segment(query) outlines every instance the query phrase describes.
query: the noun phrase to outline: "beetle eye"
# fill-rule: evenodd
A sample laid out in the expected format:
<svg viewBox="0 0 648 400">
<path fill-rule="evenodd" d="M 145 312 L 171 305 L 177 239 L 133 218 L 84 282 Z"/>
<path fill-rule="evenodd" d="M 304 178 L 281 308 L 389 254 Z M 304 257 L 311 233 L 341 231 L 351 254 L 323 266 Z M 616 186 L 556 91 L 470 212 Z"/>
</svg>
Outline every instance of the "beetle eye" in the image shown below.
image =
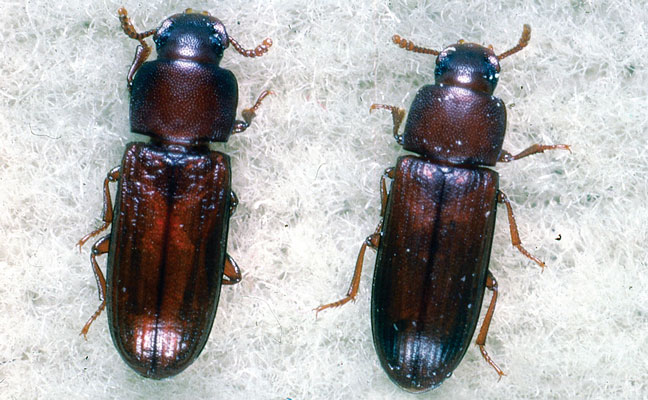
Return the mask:
<svg viewBox="0 0 648 400">
<path fill-rule="evenodd" d="M 173 23 L 170 19 L 165 19 L 157 30 L 156 35 L 158 36 L 162 35 L 166 35 L 169 33 L 167 32 L 172 25 Z"/>
<path fill-rule="evenodd" d="M 219 55 L 222 56 L 224 50 L 227 46 L 227 42 L 223 43 L 223 41 L 221 37 L 217 35 L 211 35 L 210 38 L 210 44 L 213 51 Z"/>
<path fill-rule="evenodd" d="M 498 58 L 494 54 L 487 56 L 487 62 L 493 66 L 496 70 L 498 72 L 500 72 L 500 67 Z"/>
<path fill-rule="evenodd" d="M 216 21 L 212 23 L 212 28 L 214 33 L 212 36 L 212 44 L 221 48 L 222 49 L 226 49 L 229 45 L 228 36 L 225 29 L 224 25 L 220 21 L 216 20 Z"/>
<path fill-rule="evenodd" d="M 170 34 L 171 27 L 173 26 L 173 21 L 170 19 L 165 19 L 162 23 L 154 35 L 153 39 L 156 44 L 158 48 L 164 45 Z"/>
</svg>

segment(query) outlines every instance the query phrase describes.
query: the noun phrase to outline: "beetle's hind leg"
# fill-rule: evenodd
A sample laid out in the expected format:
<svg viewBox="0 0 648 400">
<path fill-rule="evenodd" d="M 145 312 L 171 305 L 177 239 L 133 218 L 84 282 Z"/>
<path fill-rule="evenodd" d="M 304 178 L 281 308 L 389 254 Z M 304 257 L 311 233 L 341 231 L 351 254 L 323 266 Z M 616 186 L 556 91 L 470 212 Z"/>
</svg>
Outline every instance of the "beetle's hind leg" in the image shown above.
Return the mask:
<svg viewBox="0 0 648 400">
<path fill-rule="evenodd" d="M 98 256 L 108 253 L 110 242 L 110 235 L 106 235 L 97 241 L 92 247 L 91 256 L 90 255 L 92 268 L 97 282 L 99 297 L 101 304 L 95 312 L 89 319 L 84 326 L 80 334 L 84 336 L 87 340 L 87 334 L 91 325 L 99 316 L 106 306 L 105 297 L 106 299 L 106 280 L 101 270 L 98 265 L 96 258 Z"/>
<path fill-rule="evenodd" d="M 373 234 L 366 238 L 359 252 L 353 277 L 349 288 L 345 297 L 337 301 L 327 304 L 318 306 L 315 310 L 317 315 L 320 312 L 328 308 L 332 308 L 341 306 L 352 300 L 354 300 L 358 293 L 364 258 L 367 247 L 375 249 L 378 247 L 380 239 L 380 232 L 382 223 L 380 223 Z"/>
<path fill-rule="evenodd" d="M 224 275 L 227 279 L 224 278 L 222 281 L 222 284 L 227 285 L 232 285 L 238 283 L 242 280 L 242 275 L 239 267 L 233 258 L 228 254 L 226 254 L 224 269 Z"/>
<path fill-rule="evenodd" d="M 120 174 L 120 167 L 115 167 L 110 170 L 105 179 L 104 182 L 103 194 L 104 198 L 102 217 L 103 224 L 97 229 L 84 236 L 77 244 L 81 248 L 85 242 L 108 228 L 112 222 L 113 218 L 113 209 L 110 192 L 109 183 L 118 181 Z"/>
<path fill-rule="evenodd" d="M 488 270 L 486 280 L 486 287 L 493 292 L 492 297 L 478 336 L 476 342 L 479 347 L 482 354 L 487 363 L 493 367 L 501 379 L 502 376 L 506 375 L 490 357 L 485 348 L 485 343 L 491 320 L 493 316 L 498 294 L 498 286 L 497 282 L 491 273 Z"/>
<path fill-rule="evenodd" d="M 352 281 L 345 297 L 335 302 L 319 306 L 315 310 L 317 314 L 324 309 L 338 307 L 352 300 L 355 300 L 359 287 L 366 249 L 369 247 L 373 248 L 374 250 L 378 248 L 380 241 L 380 233 L 382 229 L 383 220 L 380 221 L 373 234 L 366 238 L 359 252 Z M 386 169 L 381 177 L 380 183 L 381 203 L 381 219 L 386 211 L 388 196 L 388 191 L 386 183 L 386 179 L 393 179 L 395 176 L 395 169 L 392 167 Z"/>
<path fill-rule="evenodd" d="M 259 96 L 257 100 L 253 106 L 242 111 L 243 121 L 237 119 L 234 123 L 233 133 L 240 133 L 246 130 L 250 125 L 253 119 L 256 115 L 256 112 L 260 106 L 265 97 L 269 95 L 274 94 L 272 91 L 264 90 Z"/>
<path fill-rule="evenodd" d="M 537 263 L 540 267 L 544 269 L 545 263 L 536 257 L 531 254 L 522 246 L 520 237 L 519 233 L 513 212 L 512 207 L 508 198 L 502 191 L 498 191 L 497 200 L 499 203 L 503 203 L 506 206 L 509 223 L 510 232 L 512 244 L 515 247 L 524 255 L 528 258 Z"/>
</svg>

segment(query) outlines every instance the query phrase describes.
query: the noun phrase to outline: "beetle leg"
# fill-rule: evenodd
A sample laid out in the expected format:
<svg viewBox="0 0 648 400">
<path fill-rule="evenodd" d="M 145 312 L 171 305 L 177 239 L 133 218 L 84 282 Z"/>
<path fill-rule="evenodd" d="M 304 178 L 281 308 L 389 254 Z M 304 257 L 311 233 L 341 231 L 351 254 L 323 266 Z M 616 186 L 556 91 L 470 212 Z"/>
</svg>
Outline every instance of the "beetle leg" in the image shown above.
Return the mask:
<svg viewBox="0 0 648 400">
<path fill-rule="evenodd" d="M 109 252 L 110 239 L 110 235 L 106 235 L 100 239 L 92 246 L 91 257 L 91 263 L 97 284 L 98 288 L 99 297 L 101 304 L 95 312 L 89 319 L 84 326 L 80 334 L 82 334 L 86 340 L 88 331 L 91 325 L 98 317 L 104 309 L 106 305 L 105 299 L 106 289 L 106 283 L 105 278 L 96 260 L 96 257 Z"/>
<path fill-rule="evenodd" d="M 542 153 L 547 150 L 554 150 L 558 149 L 563 150 L 567 150 L 571 152 L 570 146 L 565 144 L 551 145 L 547 145 L 533 144 L 533 145 L 524 150 L 518 154 L 514 155 L 503 149 L 497 162 L 508 162 L 516 160 L 538 153 Z"/>
<path fill-rule="evenodd" d="M 354 273 L 351 284 L 345 297 L 335 302 L 323 305 L 321 305 L 315 309 L 316 313 L 316 317 L 319 312 L 325 310 L 323 309 L 338 307 L 345 304 L 350 301 L 355 299 L 358 293 L 364 258 L 367 247 L 375 249 L 378 247 L 380 240 L 380 233 L 382 225 L 382 221 L 377 227 L 374 233 L 366 238 L 359 252 Z"/>
<path fill-rule="evenodd" d="M 270 95 L 275 93 L 268 90 L 264 90 L 259 96 L 257 100 L 253 106 L 242 111 L 243 121 L 239 120 L 234 121 L 234 125 L 233 134 L 240 133 L 246 130 L 250 125 L 253 119 L 256 115 L 256 112 L 261 104 L 264 98 Z"/>
<path fill-rule="evenodd" d="M 109 183 L 111 182 L 115 182 L 119 179 L 120 173 L 120 167 L 118 166 L 110 170 L 104 181 L 104 187 L 103 191 L 104 199 L 102 218 L 103 224 L 97 229 L 84 236 L 77 244 L 80 249 L 85 242 L 108 228 L 112 222 L 113 218 L 113 210 L 110 192 Z"/>
<path fill-rule="evenodd" d="M 377 104 L 372 104 L 370 108 L 370 112 L 376 109 L 383 109 L 390 110 L 392 114 L 393 122 L 393 135 L 398 144 L 403 144 L 403 136 L 398 134 L 399 128 L 404 118 L 406 113 L 405 109 L 394 106 L 389 105 Z"/>
<path fill-rule="evenodd" d="M 227 285 L 232 285 L 240 282 L 242 278 L 241 272 L 239 267 L 233 258 L 228 254 L 226 254 L 224 269 L 224 275 L 228 278 L 222 280 L 222 284 Z"/>
<path fill-rule="evenodd" d="M 153 29 L 140 33 L 136 31 L 127 13 L 126 9 L 122 7 L 123 8 L 119 8 L 118 13 L 122 28 L 125 34 L 131 38 L 139 41 L 140 45 L 137 47 L 135 55 L 127 76 L 128 88 L 131 89 L 133 78 L 136 72 L 147 59 L 151 52 L 151 47 L 143 39 L 156 33 L 157 29 Z"/>
<path fill-rule="evenodd" d="M 230 216 L 232 216 L 236 211 L 238 204 L 238 198 L 234 191 L 230 191 Z"/>
<path fill-rule="evenodd" d="M 386 184 L 386 178 L 393 179 L 395 176 L 395 170 L 392 166 L 386 169 L 381 177 L 380 185 L 381 203 L 381 217 L 383 217 L 385 213 L 387 204 L 388 196 L 388 192 Z"/>
<path fill-rule="evenodd" d="M 490 357 L 485 348 L 485 343 L 491 320 L 492 320 L 498 294 L 498 286 L 497 282 L 491 273 L 488 270 L 486 280 L 486 287 L 493 292 L 490 304 L 479 332 L 476 343 L 479 347 L 482 354 L 487 363 L 491 365 L 496 371 L 501 379 L 502 376 L 506 375 Z"/>
<path fill-rule="evenodd" d="M 132 89 L 132 82 L 136 72 L 150 55 L 151 51 L 150 47 L 146 46 L 138 45 L 130 68 L 127 75 L 127 86 L 129 91 L 133 90 Z"/>
<path fill-rule="evenodd" d="M 513 213 L 512 207 L 509 200 L 506 195 L 502 191 L 498 191 L 497 201 L 506 205 L 509 223 L 510 233 L 513 246 L 517 248 L 521 253 L 533 261 L 537 263 L 540 267 L 544 269 L 545 263 L 537 258 L 531 254 L 522 246 L 518 230 Z"/>
<path fill-rule="evenodd" d="M 380 242 L 380 233 L 382 229 L 382 220 L 376 228 L 373 234 L 366 238 L 359 252 L 351 284 L 345 297 L 335 302 L 319 306 L 315 309 L 316 315 L 324 309 L 338 307 L 352 300 L 355 300 L 359 287 L 363 264 L 364 262 L 364 257 L 367 247 L 377 249 Z M 386 178 L 393 179 L 395 176 L 395 170 L 392 166 L 386 169 L 381 177 L 380 185 L 381 197 L 381 217 L 384 217 L 386 209 L 388 194 L 386 183 Z"/>
</svg>

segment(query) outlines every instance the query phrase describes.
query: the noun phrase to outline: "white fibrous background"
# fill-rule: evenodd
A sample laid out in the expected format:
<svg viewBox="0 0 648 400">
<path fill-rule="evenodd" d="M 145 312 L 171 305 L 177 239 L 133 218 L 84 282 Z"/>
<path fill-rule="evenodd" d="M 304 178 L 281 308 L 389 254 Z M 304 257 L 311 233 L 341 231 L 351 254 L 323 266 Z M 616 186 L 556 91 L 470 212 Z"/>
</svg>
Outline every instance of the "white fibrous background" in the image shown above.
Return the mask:
<svg viewBox="0 0 648 400">
<path fill-rule="evenodd" d="M 357 301 L 315 316 L 314 307 L 341 298 L 349 286 L 359 247 L 380 221 L 380 174 L 406 152 L 393 140 L 391 116 L 386 111 L 368 112 L 372 102 L 408 108 L 419 87 L 433 82 L 435 57 L 404 51 L 390 41 L 394 33 L 437 51 L 461 39 L 494 47 L 499 54 L 517 44 L 525 22 L 533 28 L 528 48 L 504 60 L 496 93 L 507 105 L 508 125 L 504 148 L 515 154 L 533 143 L 570 143 L 573 152 L 553 151 L 497 166 L 501 188 L 512 202 L 524 246 L 548 264 L 544 272 L 512 247 L 504 207 L 499 210 L 489 269 L 499 282 L 500 295 L 486 345 L 489 353 L 507 374 L 501 380 L 472 345 L 454 374 L 439 388 L 417 398 L 438 399 L 635 399 L 648 397 L 648 259 L 646 255 L 648 216 L 647 78 L 648 42 L 645 6 L 640 1 L 608 1 L 319 1 L 123 1 L 61 2 L 0 0 L 0 371 L 0 397 L 7 399 L 63 398 L 68 399 L 407 399 L 414 398 L 393 385 L 379 365 L 371 338 L 370 299 L 375 253 L 368 250 Z M 190 7 L 211 12 L 244 47 L 253 48 L 269 36 L 275 42 L 265 56 L 249 60 L 229 48 L 220 65 L 236 74 L 239 84 L 239 111 L 251 105 L 262 90 L 272 89 L 249 130 L 213 147 L 232 156 L 233 187 L 241 201 L 230 225 L 228 250 L 243 270 L 243 282 L 223 288 L 211 337 L 199 358 L 183 374 L 159 382 L 141 378 L 124 364 L 112 343 L 104 314 L 92 325 L 86 342 L 78 333 L 100 303 L 89 261 L 91 242 L 79 250 L 74 246 L 81 237 L 101 224 L 102 184 L 107 172 L 119 163 L 127 142 L 147 139 L 129 132 L 126 77 L 137 43 L 122 33 L 116 13 L 124 5 L 138 31 L 155 28 L 168 16 Z"/>
</svg>

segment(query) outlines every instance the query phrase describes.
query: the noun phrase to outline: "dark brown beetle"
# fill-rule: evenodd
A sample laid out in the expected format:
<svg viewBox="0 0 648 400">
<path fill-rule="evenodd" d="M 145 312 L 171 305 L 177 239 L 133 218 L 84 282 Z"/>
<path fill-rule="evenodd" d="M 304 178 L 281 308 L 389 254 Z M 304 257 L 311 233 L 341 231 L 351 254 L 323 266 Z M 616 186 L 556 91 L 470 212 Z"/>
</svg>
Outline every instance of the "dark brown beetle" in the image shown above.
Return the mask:
<svg viewBox="0 0 648 400">
<path fill-rule="evenodd" d="M 440 52 L 416 46 L 410 41 L 394 36 L 393 41 L 401 47 L 414 52 L 437 55 L 434 85 L 427 85 L 419 90 L 412 103 L 403 136 L 397 134 L 406 110 L 397 107 L 373 104 L 371 110 L 380 108 L 391 110 L 394 122 L 393 135 L 405 149 L 421 155 L 400 157 L 395 168 L 387 169 L 381 179 L 382 219 L 375 232 L 366 239 L 359 253 L 352 282 L 346 297 L 336 302 L 317 307 L 317 312 L 347 303 L 357 295 L 366 247 L 378 248 L 372 291 L 371 311 L 374 343 L 381 363 L 391 380 L 407 391 L 420 392 L 435 388 L 451 375 L 465 354 L 477 325 L 485 287 L 494 293 L 476 341 L 485 360 L 502 376 L 503 372 L 490 358 L 484 347 L 497 296 L 497 282 L 488 269 L 497 203 L 504 203 L 507 209 L 513 246 L 544 268 L 544 263 L 522 248 L 509 200 L 498 188 L 498 174 L 485 166 L 494 166 L 497 161 L 507 162 L 550 149 L 570 149 L 567 145 L 533 145 L 516 156 L 502 150 L 506 124 L 506 111 L 503 102 L 492 95 L 497 83 L 500 70 L 499 61 L 525 48 L 530 38 L 530 27 L 526 24 L 518 45 L 498 57 L 491 48 L 461 41 Z M 386 178 L 394 180 L 387 195 Z"/>
<path fill-rule="evenodd" d="M 243 121 L 235 120 L 238 97 L 237 80 L 231 72 L 218 66 L 224 51 L 230 43 L 242 56 L 251 57 L 263 55 L 273 43 L 268 38 L 254 50 L 245 50 L 227 33 L 223 24 L 206 12 L 196 13 L 189 9 L 166 19 L 159 28 L 137 34 L 124 9 L 120 8 L 119 15 L 124 33 L 140 42 L 127 79 L 131 91 L 130 118 L 132 131 L 150 136 L 150 143 L 128 143 L 121 166 L 110 171 L 104 182 L 103 225 L 80 240 L 79 246 L 112 225 L 111 233 L 98 240 L 92 247 L 91 263 L 98 285 L 101 305 L 81 331 L 85 337 L 91 324 L 106 306 L 112 339 L 124 361 L 141 375 L 157 380 L 180 373 L 198 357 L 208 338 L 216 312 L 221 284 L 234 284 L 241 280 L 240 269 L 226 251 L 229 220 L 238 203 L 231 186 L 230 160 L 227 154 L 209 150 L 209 142 L 226 142 L 230 135 L 247 129 L 268 90 L 262 93 L 252 108 L 243 111 Z M 152 50 L 143 39 L 152 35 L 156 45 L 158 60 L 145 62 Z M 106 280 L 99 267 L 96 257 L 108 253 Z M 109 188 L 109 182 L 119 182 L 113 210 Z"/>
</svg>

